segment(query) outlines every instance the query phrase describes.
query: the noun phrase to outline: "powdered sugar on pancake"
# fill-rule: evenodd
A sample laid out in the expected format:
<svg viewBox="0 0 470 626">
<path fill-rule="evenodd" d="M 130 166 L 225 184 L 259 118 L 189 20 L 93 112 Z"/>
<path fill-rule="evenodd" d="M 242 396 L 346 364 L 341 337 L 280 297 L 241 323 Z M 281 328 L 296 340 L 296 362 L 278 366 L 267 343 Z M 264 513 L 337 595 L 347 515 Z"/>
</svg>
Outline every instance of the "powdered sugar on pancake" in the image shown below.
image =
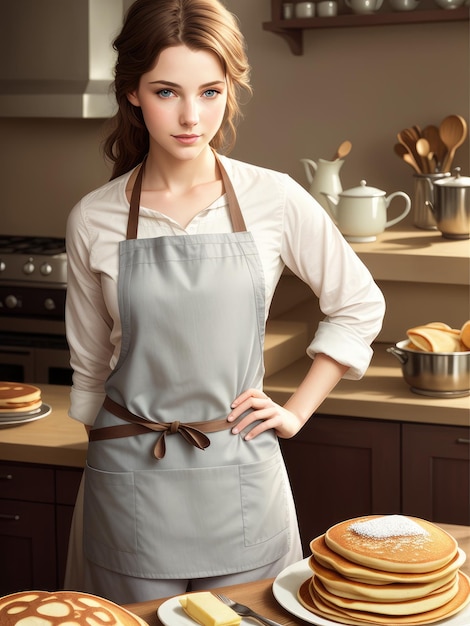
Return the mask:
<svg viewBox="0 0 470 626">
<path fill-rule="evenodd" d="M 429 533 L 416 522 L 402 515 L 390 515 L 351 524 L 348 528 L 361 536 L 373 539 L 386 539 L 391 537 L 410 536 L 427 536 Z"/>
</svg>

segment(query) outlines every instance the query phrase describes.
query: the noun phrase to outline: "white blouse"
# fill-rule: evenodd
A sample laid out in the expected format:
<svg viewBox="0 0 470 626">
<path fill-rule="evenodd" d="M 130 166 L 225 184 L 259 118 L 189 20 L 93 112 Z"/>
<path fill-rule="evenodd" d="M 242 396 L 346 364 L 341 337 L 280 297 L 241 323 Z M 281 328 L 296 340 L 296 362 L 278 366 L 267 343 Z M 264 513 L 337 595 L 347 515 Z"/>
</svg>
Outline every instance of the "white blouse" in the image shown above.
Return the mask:
<svg viewBox="0 0 470 626">
<path fill-rule="evenodd" d="M 318 298 L 320 307 L 325 316 L 307 350 L 310 357 L 320 352 L 349 367 L 346 377 L 358 380 L 366 371 L 372 355 L 370 345 L 380 330 L 385 309 L 383 296 L 368 271 L 323 209 L 304 188 L 287 175 L 220 156 L 221 160 L 234 187 L 247 227 L 256 242 L 264 271 L 266 286 L 266 319 L 276 286 L 285 266 L 311 287 Z M 66 328 L 74 373 L 69 415 L 86 424 L 92 424 L 104 398 L 104 383 L 118 360 L 121 341 L 121 330 L 117 292 L 118 270 L 118 243 L 125 239 L 129 207 L 125 190 L 131 171 L 86 195 L 71 211 L 67 224 L 68 285 L 66 307 Z M 196 215 L 187 227 L 183 228 L 168 216 L 141 206 L 138 229 L 138 238 L 151 238 L 170 235 L 232 232 L 226 197 L 222 196 L 210 206 Z"/>
</svg>

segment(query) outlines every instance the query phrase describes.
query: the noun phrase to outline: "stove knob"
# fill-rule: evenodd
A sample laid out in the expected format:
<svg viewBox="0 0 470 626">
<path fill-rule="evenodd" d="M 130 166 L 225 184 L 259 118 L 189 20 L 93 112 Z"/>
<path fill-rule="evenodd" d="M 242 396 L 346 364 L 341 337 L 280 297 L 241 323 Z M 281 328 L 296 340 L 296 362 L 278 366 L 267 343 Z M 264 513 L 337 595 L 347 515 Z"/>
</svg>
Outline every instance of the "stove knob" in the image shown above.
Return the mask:
<svg viewBox="0 0 470 626">
<path fill-rule="evenodd" d="M 55 310 L 56 306 L 56 305 L 53 299 L 51 298 L 46 298 L 44 302 L 44 306 L 46 310 L 51 311 Z"/>
<path fill-rule="evenodd" d="M 30 259 L 23 267 L 23 272 L 28 275 L 33 273 L 35 271 L 35 267 L 33 262 Z"/>
<path fill-rule="evenodd" d="M 7 308 L 12 309 L 16 308 L 18 304 L 18 300 L 17 300 L 16 296 L 12 295 L 8 295 L 5 299 L 5 304 Z"/>
<path fill-rule="evenodd" d="M 50 265 L 51 264 L 46 262 L 42 264 L 40 268 L 40 271 L 42 275 L 47 276 L 51 274 L 52 272 L 52 266 Z"/>
</svg>

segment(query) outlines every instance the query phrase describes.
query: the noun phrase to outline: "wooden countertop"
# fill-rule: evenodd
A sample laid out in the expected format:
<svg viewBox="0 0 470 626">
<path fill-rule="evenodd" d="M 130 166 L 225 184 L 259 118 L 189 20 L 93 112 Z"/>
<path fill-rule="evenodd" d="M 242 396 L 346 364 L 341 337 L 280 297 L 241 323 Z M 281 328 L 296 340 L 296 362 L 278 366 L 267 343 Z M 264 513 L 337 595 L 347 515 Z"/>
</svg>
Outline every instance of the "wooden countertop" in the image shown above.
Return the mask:
<svg viewBox="0 0 470 626">
<path fill-rule="evenodd" d="M 400 364 L 394 356 L 385 351 L 391 344 L 375 344 L 372 362 L 364 378 L 360 381 L 342 380 L 318 409 L 318 413 L 333 415 L 348 416 L 443 425 L 470 426 L 470 396 L 450 399 L 433 398 L 413 393 L 403 378 Z M 306 356 L 292 365 L 266 379 L 264 389 L 276 402 L 283 404 L 295 390 L 310 366 L 311 360 Z"/>
<path fill-rule="evenodd" d="M 273 578 L 249 583 L 219 588 L 217 591 L 248 606 L 261 614 L 274 620 L 285 626 L 305 626 L 305 622 L 293 616 L 280 606 L 273 596 L 272 589 Z M 156 615 L 156 610 L 166 599 L 161 599 L 129 605 L 125 607 L 143 619 L 151 626 L 161 626 L 161 622 Z M 456 539 L 460 547 L 466 554 L 470 555 L 470 527 L 445 524 L 439 525 Z M 470 559 L 460 569 L 470 576 Z"/>
<path fill-rule="evenodd" d="M 0 459 L 4 460 L 77 467 L 84 467 L 87 448 L 87 438 L 85 428 L 82 424 L 68 417 L 68 413 L 70 388 L 66 386 L 40 384 L 44 404 L 48 404 L 52 409 L 51 414 L 39 420 L 16 426 L 0 428 Z"/>
<path fill-rule="evenodd" d="M 377 344 L 374 357 L 366 376 L 360 381 L 341 381 L 319 408 L 318 413 L 324 414 L 375 419 L 470 427 L 470 396 L 451 399 L 438 399 L 414 394 L 403 380 L 399 364 L 394 357 L 386 352 L 387 345 Z M 51 414 L 39 420 L 14 426 L 0 428 L 0 460 L 14 461 L 77 467 L 83 467 L 86 459 L 87 439 L 84 426 L 67 416 L 70 389 L 66 386 L 50 385 L 40 385 L 44 402 L 52 407 Z M 292 394 L 310 365 L 310 359 L 306 357 L 266 379 L 265 391 L 281 404 Z"/>
</svg>

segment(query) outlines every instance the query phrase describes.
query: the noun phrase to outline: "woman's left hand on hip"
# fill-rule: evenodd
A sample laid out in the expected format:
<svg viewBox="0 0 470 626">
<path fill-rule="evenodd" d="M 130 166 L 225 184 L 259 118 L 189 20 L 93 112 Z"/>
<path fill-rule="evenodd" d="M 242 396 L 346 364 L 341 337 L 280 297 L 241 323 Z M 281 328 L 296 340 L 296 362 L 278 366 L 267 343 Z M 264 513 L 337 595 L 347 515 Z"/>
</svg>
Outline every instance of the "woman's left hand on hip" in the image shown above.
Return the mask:
<svg viewBox="0 0 470 626">
<path fill-rule="evenodd" d="M 300 429 L 303 423 L 296 415 L 276 403 L 262 391 L 257 389 L 248 389 L 238 396 L 232 403 L 232 410 L 227 418 L 229 422 L 234 421 L 244 413 L 248 411 L 250 412 L 242 418 L 231 431 L 234 434 L 238 434 L 253 423 L 260 422 L 255 426 L 245 435 L 244 440 L 250 440 L 270 429 L 274 429 L 279 437 L 284 438 L 289 438 L 294 436 Z"/>
</svg>

